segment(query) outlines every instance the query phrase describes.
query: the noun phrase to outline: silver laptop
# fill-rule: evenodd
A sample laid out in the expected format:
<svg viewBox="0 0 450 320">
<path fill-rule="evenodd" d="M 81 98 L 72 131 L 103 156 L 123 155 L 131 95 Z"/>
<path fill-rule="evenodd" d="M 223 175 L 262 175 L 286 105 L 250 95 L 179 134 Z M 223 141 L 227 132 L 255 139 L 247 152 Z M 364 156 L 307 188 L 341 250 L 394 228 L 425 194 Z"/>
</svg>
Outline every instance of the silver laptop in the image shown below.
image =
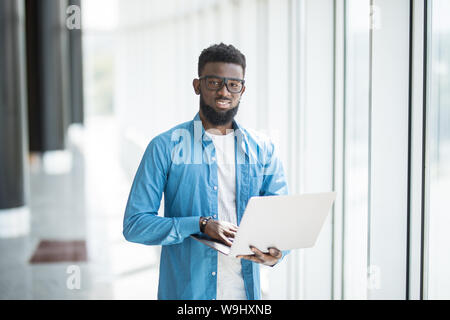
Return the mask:
<svg viewBox="0 0 450 320">
<path fill-rule="evenodd" d="M 328 214 L 336 198 L 336 192 L 325 192 L 297 195 L 270 196 L 260 197 L 252 197 L 249 201 L 235 237 L 232 241 L 232 246 L 230 247 L 205 235 L 190 235 L 196 240 L 226 255 L 236 256 L 253 254 L 249 247 L 251 245 L 266 253 L 270 247 L 274 247 L 280 250 L 287 250 L 313 247 L 319 235 Z"/>
</svg>

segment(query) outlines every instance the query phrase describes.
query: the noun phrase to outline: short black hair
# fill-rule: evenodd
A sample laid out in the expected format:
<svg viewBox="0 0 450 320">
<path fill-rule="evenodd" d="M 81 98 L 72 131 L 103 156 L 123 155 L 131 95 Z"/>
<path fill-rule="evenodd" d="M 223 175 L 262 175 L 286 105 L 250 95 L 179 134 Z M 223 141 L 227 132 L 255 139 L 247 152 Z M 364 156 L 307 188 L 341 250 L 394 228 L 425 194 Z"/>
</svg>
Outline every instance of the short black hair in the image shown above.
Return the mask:
<svg viewBox="0 0 450 320">
<path fill-rule="evenodd" d="M 244 55 L 236 48 L 232 45 L 226 45 L 223 43 L 218 44 L 212 45 L 202 51 L 199 57 L 198 64 L 198 75 L 200 76 L 203 69 L 206 63 L 213 62 L 219 62 L 232 63 L 240 65 L 243 69 L 243 72 L 245 76 L 246 60 Z"/>
</svg>

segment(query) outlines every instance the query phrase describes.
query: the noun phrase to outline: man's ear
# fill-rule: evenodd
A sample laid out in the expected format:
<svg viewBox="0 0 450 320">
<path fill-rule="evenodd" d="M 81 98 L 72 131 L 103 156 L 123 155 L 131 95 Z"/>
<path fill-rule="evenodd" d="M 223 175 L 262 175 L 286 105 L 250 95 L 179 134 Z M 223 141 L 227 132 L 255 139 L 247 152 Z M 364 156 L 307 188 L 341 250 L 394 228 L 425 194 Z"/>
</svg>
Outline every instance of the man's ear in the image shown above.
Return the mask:
<svg viewBox="0 0 450 320">
<path fill-rule="evenodd" d="M 200 83 L 199 79 L 194 79 L 193 82 L 193 87 L 196 94 L 198 95 L 200 94 L 200 90 L 199 85 L 200 87 Z"/>
<path fill-rule="evenodd" d="M 242 90 L 240 94 L 241 94 L 241 97 L 244 93 L 246 88 L 245 85 L 244 85 Z"/>
</svg>

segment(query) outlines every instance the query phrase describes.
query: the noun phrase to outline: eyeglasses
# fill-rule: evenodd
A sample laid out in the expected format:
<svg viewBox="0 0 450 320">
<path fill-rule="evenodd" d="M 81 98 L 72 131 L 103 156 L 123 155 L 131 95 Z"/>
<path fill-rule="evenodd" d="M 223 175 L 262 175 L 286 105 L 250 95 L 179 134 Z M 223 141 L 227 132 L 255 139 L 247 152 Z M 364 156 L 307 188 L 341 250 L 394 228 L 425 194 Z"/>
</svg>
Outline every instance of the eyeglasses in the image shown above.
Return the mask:
<svg viewBox="0 0 450 320">
<path fill-rule="evenodd" d="M 199 78 L 199 80 L 205 80 L 207 89 L 209 90 L 216 91 L 221 90 L 225 83 L 227 90 L 231 93 L 240 93 L 243 89 L 245 81 L 246 80 L 234 78 L 221 77 L 217 76 L 206 75 Z"/>
</svg>

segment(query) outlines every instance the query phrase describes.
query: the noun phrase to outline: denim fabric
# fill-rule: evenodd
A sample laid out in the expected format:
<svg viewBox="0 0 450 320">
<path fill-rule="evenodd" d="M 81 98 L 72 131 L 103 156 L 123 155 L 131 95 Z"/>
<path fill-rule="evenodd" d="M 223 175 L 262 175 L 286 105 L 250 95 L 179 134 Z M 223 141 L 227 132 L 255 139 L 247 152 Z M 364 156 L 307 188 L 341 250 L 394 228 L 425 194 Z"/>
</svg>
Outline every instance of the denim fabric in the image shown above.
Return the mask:
<svg viewBox="0 0 450 320">
<path fill-rule="evenodd" d="M 129 241 L 149 245 L 162 245 L 161 254 L 158 293 L 158 299 L 189 299 L 208 300 L 216 298 L 217 252 L 188 236 L 199 233 L 199 217 L 204 216 L 212 216 L 217 219 L 218 205 L 218 180 L 214 144 L 205 132 L 198 113 L 193 120 L 181 124 L 155 137 L 147 146 L 133 182 L 126 207 L 123 224 L 123 235 Z M 233 120 L 233 127 L 235 131 L 236 171 L 236 199 L 237 221 L 239 225 L 249 199 L 254 196 L 285 195 L 289 192 L 282 164 L 274 151 L 274 145 L 268 138 L 254 131 L 245 129 Z M 250 261 L 242 259 L 241 263 L 247 299 L 261 299 L 260 286 L 259 265 Z M 159 216 L 158 212 L 164 194 L 164 216 Z"/>
</svg>

